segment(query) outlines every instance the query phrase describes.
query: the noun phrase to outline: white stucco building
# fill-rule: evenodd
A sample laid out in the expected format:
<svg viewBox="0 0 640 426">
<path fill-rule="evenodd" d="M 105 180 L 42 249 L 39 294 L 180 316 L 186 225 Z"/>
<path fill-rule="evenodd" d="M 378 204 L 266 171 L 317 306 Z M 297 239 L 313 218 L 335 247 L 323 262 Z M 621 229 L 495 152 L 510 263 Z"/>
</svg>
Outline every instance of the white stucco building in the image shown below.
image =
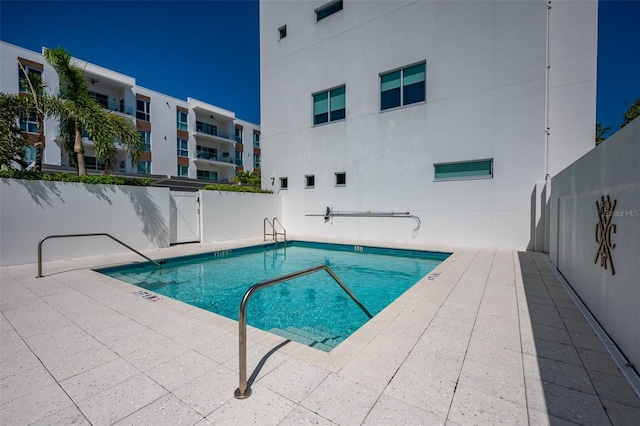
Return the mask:
<svg viewBox="0 0 640 426">
<path fill-rule="evenodd" d="M 128 118 L 137 127 L 146 143 L 146 149 L 139 163 L 132 165 L 123 149 L 119 148 L 114 172 L 118 174 L 132 173 L 174 176 L 210 181 L 230 182 L 238 171 L 251 171 L 260 168 L 260 146 L 254 147 L 254 140 L 259 139 L 260 125 L 237 119 L 234 112 L 191 98 L 184 100 L 174 98 L 137 85 L 135 78 L 77 59 L 72 59 L 73 63 L 83 69 L 92 95 L 104 108 Z M 30 72 L 40 73 L 51 92 L 58 92 L 59 84 L 57 73 L 43 58 L 42 54 L 0 41 L 0 91 L 7 93 L 17 93 L 21 90 L 19 61 Z M 45 122 L 46 145 L 43 163 L 54 166 L 69 166 L 69 159 L 58 139 L 59 128 L 56 119 Z M 84 138 L 84 145 L 87 168 L 97 171 L 103 169 L 96 160 L 91 140 Z M 36 130 L 35 123 L 28 120 L 20 122 L 34 143 Z M 32 160 L 35 156 L 35 149 L 31 149 L 28 155 Z"/>
<path fill-rule="evenodd" d="M 283 219 L 289 233 L 315 237 L 518 248 L 544 248 L 534 235 L 546 213 L 540 206 L 545 181 L 594 147 L 597 33 L 597 2 L 545 1 L 313 1 L 262 1 L 260 5 L 261 44 L 262 186 L 281 192 Z M 409 211 L 423 220 L 420 232 L 412 239 L 413 222 L 405 219 L 335 217 L 327 223 L 320 216 L 328 206 L 337 211 Z"/>
</svg>

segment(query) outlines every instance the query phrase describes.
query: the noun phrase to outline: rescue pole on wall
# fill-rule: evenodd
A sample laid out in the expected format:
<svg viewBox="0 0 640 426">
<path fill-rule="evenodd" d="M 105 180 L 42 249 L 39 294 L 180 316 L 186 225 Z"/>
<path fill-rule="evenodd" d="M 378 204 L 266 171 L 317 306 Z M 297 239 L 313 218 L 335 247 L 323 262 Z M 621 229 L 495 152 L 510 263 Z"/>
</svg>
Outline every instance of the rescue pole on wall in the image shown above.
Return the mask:
<svg viewBox="0 0 640 426">
<path fill-rule="evenodd" d="M 332 221 L 334 217 L 364 217 L 387 218 L 410 218 L 416 220 L 416 226 L 413 230 L 412 238 L 415 238 L 421 226 L 421 222 L 418 216 L 412 215 L 407 211 L 403 212 L 393 211 L 382 212 L 374 211 L 334 211 L 331 207 L 327 207 L 325 214 L 308 214 L 304 216 L 324 217 L 325 223 L 331 220 Z"/>
</svg>

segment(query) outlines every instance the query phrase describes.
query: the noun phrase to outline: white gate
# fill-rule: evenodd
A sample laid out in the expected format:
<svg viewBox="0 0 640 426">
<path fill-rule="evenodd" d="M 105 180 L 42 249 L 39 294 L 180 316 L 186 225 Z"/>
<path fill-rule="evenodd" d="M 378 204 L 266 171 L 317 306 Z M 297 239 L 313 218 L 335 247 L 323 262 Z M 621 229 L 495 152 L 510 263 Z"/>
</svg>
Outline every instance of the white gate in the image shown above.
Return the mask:
<svg viewBox="0 0 640 426">
<path fill-rule="evenodd" d="M 170 214 L 171 226 L 171 244 L 191 242 L 200 242 L 200 209 L 199 192 L 186 192 L 170 191 L 171 199 L 171 210 Z"/>
</svg>

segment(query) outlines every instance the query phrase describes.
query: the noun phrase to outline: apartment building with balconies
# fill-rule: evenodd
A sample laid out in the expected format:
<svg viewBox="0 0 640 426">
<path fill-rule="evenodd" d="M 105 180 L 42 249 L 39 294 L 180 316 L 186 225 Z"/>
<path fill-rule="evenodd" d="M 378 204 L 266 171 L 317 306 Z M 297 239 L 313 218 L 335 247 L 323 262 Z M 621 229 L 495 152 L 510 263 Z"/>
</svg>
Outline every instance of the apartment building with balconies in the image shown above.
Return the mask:
<svg viewBox="0 0 640 426">
<path fill-rule="evenodd" d="M 139 162 L 132 164 L 124 148 L 115 141 L 116 156 L 112 172 L 119 174 L 157 175 L 187 178 L 211 182 L 231 182 L 238 171 L 256 171 L 255 148 L 244 145 L 251 141 L 254 134 L 259 134 L 259 125 L 236 118 L 235 113 L 193 98 L 183 100 L 137 85 L 135 78 L 75 58 L 71 61 L 84 70 L 91 97 L 110 113 L 122 115 L 131 121 L 139 131 L 144 144 L 144 151 Z M 17 62 L 21 62 L 27 73 L 37 73 L 41 75 L 51 93 L 57 93 L 59 86 L 58 76 L 54 69 L 44 61 L 42 54 L 0 41 L 0 91 L 7 93 L 24 92 L 28 89 L 20 85 L 22 71 Z M 59 137 L 59 123 L 55 120 L 46 120 L 45 125 L 46 145 L 43 162 L 45 166 L 67 167 L 71 164 Z M 105 165 L 96 158 L 91 139 L 84 132 L 83 141 L 88 172 L 101 173 Z M 27 151 L 27 160 L 35 160 L 36 123 L 34 118 L 24 117 L 20 123 L 32 145 Z"/>
</svg>

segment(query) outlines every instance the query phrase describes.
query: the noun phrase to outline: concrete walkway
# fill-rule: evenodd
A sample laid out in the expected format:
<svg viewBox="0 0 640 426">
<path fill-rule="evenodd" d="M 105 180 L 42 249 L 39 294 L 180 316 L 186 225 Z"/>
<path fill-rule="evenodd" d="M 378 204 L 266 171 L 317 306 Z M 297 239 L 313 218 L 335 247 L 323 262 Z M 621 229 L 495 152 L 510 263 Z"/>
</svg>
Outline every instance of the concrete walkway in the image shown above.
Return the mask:
<svg viewBox="0 0 640 426">
<path fill-rule="evenodd" d="M 244 401 L 232 398 L 238 383 L 238 323 L 164 297 L 149 300 L 135 293 L 141 289 L 94 272 L 86 268 L 140 260 L 130 254 L 45 263 L 44 278 L 36 279 L 35 264 L 0 269 L 0 378 L 0 424 L 5 425 L 112 425 L 247 425 L 251 424 L 426 425 L 516 424 L 547 425 L 640 425 L 640 400 L 540 254 L 486 249 L 459 249 L 433 272 L 330 353 L 327 354 L 250 327 L 248 353 L 253 395 Z M 156 258 L 223 249 L 257 241 L 222 244 L 181 246 L 145 253 Z"/>
</svg>

